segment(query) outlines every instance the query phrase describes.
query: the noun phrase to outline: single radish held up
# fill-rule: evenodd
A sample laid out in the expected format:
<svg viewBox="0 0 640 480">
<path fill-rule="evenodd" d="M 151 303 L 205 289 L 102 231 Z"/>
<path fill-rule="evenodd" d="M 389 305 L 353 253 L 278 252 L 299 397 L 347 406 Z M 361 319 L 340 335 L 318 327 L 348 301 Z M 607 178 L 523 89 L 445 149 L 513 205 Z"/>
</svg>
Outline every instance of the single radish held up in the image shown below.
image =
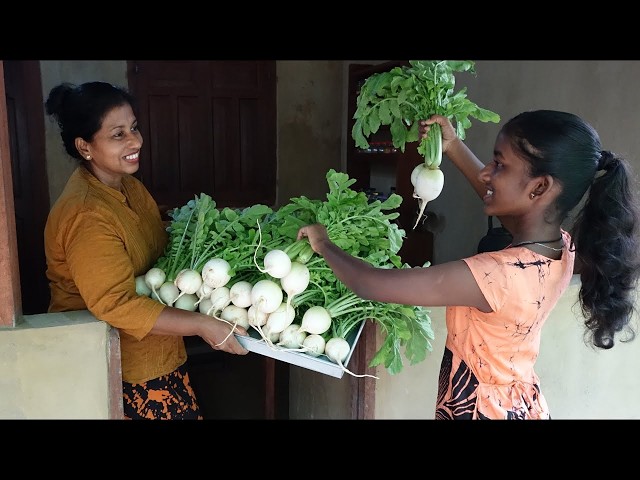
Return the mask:
<svg viewBox="0 0 640 480">
<path fill-rule="evenodd" d="M 411 177 L 411 182 L 414 187 L 413 197 L 418 199 L 419 212 L 417 216 L 416 222 L 412 228 L 415 229 L 423 215 L 427 203 L 437 198 L 442 191 L 444 184 L 444 175 L 439 167 L 429 167 L 423 162 L 416 166 L 412 172 Z"/>
</svg>

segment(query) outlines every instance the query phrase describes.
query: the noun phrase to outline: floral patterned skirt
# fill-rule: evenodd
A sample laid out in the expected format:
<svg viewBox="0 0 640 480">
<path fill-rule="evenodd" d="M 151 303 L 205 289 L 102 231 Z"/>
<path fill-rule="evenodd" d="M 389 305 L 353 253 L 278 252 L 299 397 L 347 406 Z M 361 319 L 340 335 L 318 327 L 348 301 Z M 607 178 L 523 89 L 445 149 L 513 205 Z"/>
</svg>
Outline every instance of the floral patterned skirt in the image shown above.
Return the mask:
<svg viewBox="0 0 640 480">
<path fill-rule="evenodd" d="M 124 414 L 126 419 L 192 420 L 202 420 L 203 418 L 190 382 L 187 368 L 183 365 L 174 371 L 166 375 L 138 384 L 123 382 L 123 394 Z"/>
</svg>

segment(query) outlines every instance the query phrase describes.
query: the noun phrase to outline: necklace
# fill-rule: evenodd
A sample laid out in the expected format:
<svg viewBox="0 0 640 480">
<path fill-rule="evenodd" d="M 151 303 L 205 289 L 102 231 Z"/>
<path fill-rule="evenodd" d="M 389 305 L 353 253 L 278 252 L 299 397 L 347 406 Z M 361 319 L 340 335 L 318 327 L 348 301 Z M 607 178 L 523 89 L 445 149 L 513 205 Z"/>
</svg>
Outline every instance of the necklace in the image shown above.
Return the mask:
<svg viewBox="0 0 640 480">
<path fill-rule="evenodd" d="M 557 248 L 551 247 L 543 244 L 548 243 L 553 243 L 562 240 L 562 237 L 559 237 L 559 238 L 547 241 L 526 241 L 520 242 L 514 245 L 510 245 L 506 248 L 512 247 L 516 247 L 526 245 L 530 245 L 534 244 L 557 252 L 562 251 L 563 247 Z"/>
</svg>

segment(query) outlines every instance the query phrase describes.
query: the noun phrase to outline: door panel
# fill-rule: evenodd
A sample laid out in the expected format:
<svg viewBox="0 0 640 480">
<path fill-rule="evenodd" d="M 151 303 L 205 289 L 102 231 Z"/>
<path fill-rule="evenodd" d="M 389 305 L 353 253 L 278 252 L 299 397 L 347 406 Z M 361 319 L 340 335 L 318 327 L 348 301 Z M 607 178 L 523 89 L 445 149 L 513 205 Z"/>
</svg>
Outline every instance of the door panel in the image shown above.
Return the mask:
<svg viewBox="0 0 640 480">
<path fill-rule="evenodd" d="M 244 207 L 259 203 L 273 205 L 275 201 L 276 177 L 276 84 L 275 61 L 131 61 L 129 71 L 131 88 L 139 102 L 140 129 L 145 142 L 141 155 L 140 177 L 159 204 L 171 207 L 181 206 L 201 192 L 209 194 L 219 206 Z"/>
<path fill-rule="evenodd" d="M 276 179 L 276 84 L 274 61 L 131 61 L 129 65 L 129 86 L 139 103 L 138 121 L 145 144 L 142 149 L 139 176 L 159 204 L 170 208 L 182 206 L 201 192 L 209 194 L 219 207 L 245 207 L 260 203 L 271 206 L 275 203 Z M 288 364 L 264 357 L 226 355 L 213 351 L 198 337 L 186 337 L 191 379 L 205 418 L 288 418 Z"/>
</svg>

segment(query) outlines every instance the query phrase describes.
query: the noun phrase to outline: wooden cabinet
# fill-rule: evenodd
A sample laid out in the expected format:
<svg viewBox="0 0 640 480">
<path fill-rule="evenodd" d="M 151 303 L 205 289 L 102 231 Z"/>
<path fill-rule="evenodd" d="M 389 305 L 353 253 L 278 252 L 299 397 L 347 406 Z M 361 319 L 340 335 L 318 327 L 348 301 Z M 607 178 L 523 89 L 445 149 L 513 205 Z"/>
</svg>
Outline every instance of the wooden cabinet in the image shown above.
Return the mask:
<svg viewBox="0 0 640 480">
<path fill-rule="evenodd" d="M 391 70 L 394 66 L 408 65 L 407 61 L 394 61 L 375 65 L 352 64 L 349 68 L 348 98 L 347 165 L 347 172 L 350 177 L 356 179 L 356 183 L 351 187 L 357 190 L 375 189 L 386 195 L 391 187 L 395 187 L 395 192 L 404 198 L 399 210 L 400 215 L 397 221 L 399 225 L 406 233 L 402 248 L 399 253 L 403 261 L 413 266 L 421 266 L 427 261 L 433 261 L 433 234 L 427 230 L 422 222 L 414 229 L 418 211 L 418 202 L 413 197 L 413 187 L 409 178 L 413 168 L 425 159 L 417 153 L 417 142 L 406 144 L 404 153 L 392 148 L 391 135 L 388 127 L 384 126 L 367 139 L 371 146 L 370 152 L 356 148 L 351 132 L 355 122 L 353 118 L 356 108 L 359 89 L 363 82 L 373 74 Z"/>
</svg>

